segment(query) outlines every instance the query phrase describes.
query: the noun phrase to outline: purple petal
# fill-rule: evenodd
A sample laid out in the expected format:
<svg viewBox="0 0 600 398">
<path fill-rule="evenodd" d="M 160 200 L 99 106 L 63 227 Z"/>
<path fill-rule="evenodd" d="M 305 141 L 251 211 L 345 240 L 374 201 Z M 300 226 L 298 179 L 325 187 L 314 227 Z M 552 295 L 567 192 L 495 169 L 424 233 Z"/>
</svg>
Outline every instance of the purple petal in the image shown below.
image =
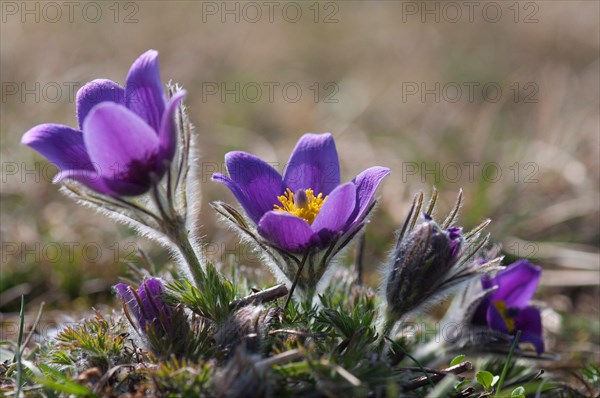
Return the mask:
<svg viewBox="0 0 600 398">
<path fill-rule="evenodd" d="M 490 289 L 493 287 L 497 286 L 497 284 L 495 280 L 495 278 L 490 277 L 489 274 L 485 274 L 482 278 L 481 281 L 483 289 L 486 290 Z"/>
<path fill-rule="evenodd" d="M 354 218 L 356 220 L 360 220 L 368 208 L 380 183 L 390 172 L 389 168 L 376 166 L 367 169 L 358 175 L 353 181 L 356 186 L 357 200 L 357 208 L 358 212 Z"/>
<path fill-rule="evenodd" d="M 506 323 L 499 311 L 498 311 L 494 305 L 489 305 L 486 316 L 487 323 L 490 328 L 504 333 L 509 333 Z"/>
<path fill-rule="evenodd" d="M 309 224 L 304 220 L 288 213 L 283 212 L 269 211 L 263 216 L 258 225 L 258 231 L 263 237 L 282 249 L 297 253 L 302 252 L 311 246 L 319 244 L 318 238 L 313 232 Z"/>
<path fill-rule="evenodd" d="M 451 257 L 454 257 L 458 255 L 462 244 L 461 233 L 462 229 L 459 227 L 451 227 L 446 230 L 448 237 L 450 240 L 449 244 L 451 253 Z"/>
<path fill-rule="evenodd" d="M 105 79 L 97 79 L 88 83 L 79 89 L 76 96 L 76 101 L 77 115 L 80 129 L 82 129 L 83 123 L 85 118 L 91 109 L 96 105 L 102 102 L 108 101 L 117 103 L 123 105 L 125 104 L 125 90 L 115 82 Z"/>
<path fill-rule="evenodd" d="M 134 316 L 139 323 L 140 321 L 141 313 L 139 305 L 137 300 L 134 296 L 129 285 L 122 283 L 115 285 L 114 287 L 117 292 L 127 307 L 129 312 Z"/>
<path fill-rule="evenodd" d="M 173 95 L 173 96 L 169 101 L 165 112 L 163 115 L 160 129 L 158 133 L 161 147 L 160 156 L 158 160 L 159 164 L 165 161 L 169 163 L 171 162 L 175 153 L 178 138 L 177 135 L 177 130 L 174 116 L 177 108 L 182 99 L 187 95 L 186 91 L 182 90 Z"/>
<path fill-rule="evenodd" d="M 23 135 L 21 142 L 31 147 L 44 156 L 61 170 L 81 169 L 94 171 L 94 168 L 85 147 L 82 132 L 63 125 L 53 124 L 42 124 L 32 128 Z"/>
<path fill-rule="evenodd" d="M 256 156 L 243 152 L 234 151 L 230 152 L 225 155 L 225 162 L 230 178 L 220 173 L 214 174 L 212 180 L 225 184 L 232 192 L 240 203 L 244 208 L 250 218 L 257 224 L 265 213 L 274 209 L 275 204 L 279 204 L 278 196 L 282 194 L 283 188 L 281 175 L 272 167 Z"/>
<path fill-rule="evenodd" d="M 161 125 L 161 120 L 165 110 L 166 98 L 163 86 L 160 79 L 158 57 L 158 52 L 154 50 L 149 50 L 140 56 L 132 65 L 127 76 L 125 88 L 126 96 L 126 107 L 130 109 L 144 120 L 158 133 Z"/>
<path fill-rule="evenodd" d="M 500 300 L 505 302 L 508 307 L 516 307 L 521 308 L 525 307 L 533 296 L 539 282 L 541 272 L 541 268 L 530 263 L 526 260 L 519 260 L 506 268 L 498 272 L 493 280 L 493 285 L 498 285 L 498 290 L 495 291 L 490 298 L 494 301 Z"/>
<path fill-rule="evenodd" d="M 461 235 L 461 231 L 462 231 L 461 227 L 451 227 L 446 230 L 450 239 L 451 240 L 455 240 L 460 239 Z"/>
<path fill-rule="evenodd" d="M 164 293 L 164 288 L 160 279 L 156 278 L 149 278 L 144 281 L 138 289 L 138 295 L 142 304 L 146 322 L 155 323 L 163 318 L 164 321 L 167 321 L 170 314 L 170 309 L 166 304 L 162 296 Z M 144 330 L 146 325 L 141 325 Z"/>
<path fill-rule="evenodd" d="M 149 188 L 152 181 L 151 172 L 160 177 L 163 170 L 156 167 L 156 159 L 159 148 L 159 139 L 155 132 L 139 117 L 121 105 L 109 102 L 104 102 L 93 108 L 84 121 L 83 135 L 85 144 L 92 161 L 98 168 L 106 183 L 116 192 L 122 195 L 135 195 L 143 193 Z"/>
<path fill-rule="evenodd" d="M 342 232 L 347 225 L 350 217 L 355 211 L 357 195 L 356 190 L 356 186 L 351 182 L 336 187 L 327 198 L 311 226 L 311 229 L 317 233 L 323 229 L 335 233 Z"/>
<path fill-rule="evenodd" d="M 529 306 L 520 311 L 519 313 L 515 318 L 515 329 L 522 332 L 520 340 L 522 342 L 528 342 L 534 345 L 538 354 L 544 353 L 544 344 L 542 336 L 542 324 L 540 311 L 536 308 Z"/>
<path fill-rule="evenodd" d="M 339 161 L 334 140 L 330 133 L 323 134 L 306 134 L 301 137 L 293 151 L 283 177 L 286 188 L 290 188 L 294 192 L 300 189 L 313 189 L 315 195 L 321 193 L 325 196 L 329 194 L 340 182 L 340 174 Z"/>
<path fill-rule="evenodd" d="M 61 181 L 64 179 L 73 179 L 83 184 L 89 188 L 99 193 L 106 195 L 118 195 L 106 182 L 97 170 L 67 170 L 59 172 L 54 178 L 52 182 L 56 183 Z"/>
</svg>

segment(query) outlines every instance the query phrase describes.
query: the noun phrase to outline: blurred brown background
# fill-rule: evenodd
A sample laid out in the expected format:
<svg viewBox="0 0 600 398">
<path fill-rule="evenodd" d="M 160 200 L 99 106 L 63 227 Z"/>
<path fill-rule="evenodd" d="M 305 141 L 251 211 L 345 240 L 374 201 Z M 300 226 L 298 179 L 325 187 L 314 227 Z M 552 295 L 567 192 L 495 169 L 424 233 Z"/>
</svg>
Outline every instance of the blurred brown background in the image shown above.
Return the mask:
<svg viewBox="0 0 600 398">
<path fill-rule="evenodd" d="M 26 293 L 27 310 L 33 312 L 44 300 L 50 309 L 84 311 L 101 302 L 112 303 L 109 289 L 126 270 L 120 258 L 132 258 L 136 247 L 144 247 L 160 264 L 168 260 L 163 251 L 101 216 L 66 199 L 51 182 L 55 169 L 30 149 L 18 144 L 22 134 L 37 123 L 52 122 L 76 126 L 74 95 L 78 87 L 95 78 L 110 78 L 122 84 L 132 60 L 151 47 L 160 51 L 162 79 L 181 83 L 188 91 L 187 104 L 197 129 L 202 166 L 201 224 L 213 258 L 224 260 L 236 257 L 241 264 L 255 263 L 255 256 L 237 243 L 235 236 L 218 223 L 207 202 L 223 198 L 232 203 L 235 199 L 224 187 L 210 181 L 211 173 L 222 168 L 223 154 L 234 149 L 249 151 L 283 167 L 297 138 L 305 132 L 332 132 L 336 138 L 344 181 L 371 165 L 386 165 L 394 171 L 380 189 L 381 205 L 367 233 L 367 255 L 371 284 L 378 284 L 377 267 L 389 248 L 393 232 L 405 217 L 412 195 L 434 185 L 440 190 L 442 214 L 450 208 L 460 187 L 466 192 L 460 223 L 469 229 L 488 216 L 494 220 L 490 227 L 494 241 L 503 243 L 508 260 L 526 256 L 545 267 L 542 294 L 549 308 L 545 318 L 551 338 L 569 336 L 568 347 L 557 345 L 554 350 L 598 352 L 599 218 L 599 3 L 594 1 L 518 2 L 311 2 L 204 2 L 184 1 L 4 2 L 2 6 L 1 43 L 2 113 L 1 118 L 2 191 L 1 195 L 2 271 L 0 286 L 0 311 L 8 315 L 18 310 L 20 294 Z"/>
</svg>

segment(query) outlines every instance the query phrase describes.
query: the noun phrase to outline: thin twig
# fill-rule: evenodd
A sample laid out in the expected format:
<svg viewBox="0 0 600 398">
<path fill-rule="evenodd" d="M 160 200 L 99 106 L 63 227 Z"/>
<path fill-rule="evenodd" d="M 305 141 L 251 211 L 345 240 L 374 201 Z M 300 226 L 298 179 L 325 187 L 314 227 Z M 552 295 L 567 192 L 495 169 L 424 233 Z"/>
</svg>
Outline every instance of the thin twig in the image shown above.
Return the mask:
<svg viewBox="0 0 600 398">
<path fill-rule="evenodd" d="M 437 382 L 441 380 L 449 374 L 454 375 L 458 375 L 467 371 L 472 370 L 472 365 L 470 361 L 466 361 L 442 370 L 438 370 L 429 368 L 402 368 L 402 370 L 420 371 L 424 370 L 429 373 L 429 377 L 432 381 Z M 408 391 L 413 390 L 429 384 L 428 379 L 424 376 L 422 376 L 411 380 L 403 386 L 403 390 Z M 457 376 L 461 380 L 465 378 Z"/>
<path fill-rule="evenodd" d="M 119 369 L 126 367 L 131 369 L 135 369 L 135 365 L 131 364 L 120 364 L 122 365 L 117 365 L 109 369 L 101 378 L 97 383 L 94 388 L 93 392 L 98 395 L 102 390 L 102 388 Z"/>
<path fill-rule="evenodd" d="M 293 349 L 263 360 L 255 364 L 256 369 L 266 369 L 271 367 L 277 365 L 298 359 L 304 357 L 300 349 Z"/>
<path fill-rule="evenodd" d="M 327 335 L 323 333 L 311 333 L 294 330 L 288 329 L 278 329 L 274 330 L 268 332 L 269 335 L 283 334 L 287 334 L 300 336 L 304 337 L 323 338 L 327 337 Z"/>
<path fill-rule="evenodd" d="M 272 301 L 284 296 L 288 294 L 288 290 L 285 284 L 280 284 L 275 286 L 249 295 L 243 298 L 234 301 L 229 304 L 230 308 L 233 309 L 245 306 L 250 304 L 257 303 L 262 303 Z"/>
<path fill-rule="evenodd" d="M 40 321 L 43 309 L 45 305 L 45 302 L 41 302 L 39 310 L 38 313 L 33 324 L 30 332 L 23 344 L 21 348 L 21 350 L 25 349 L 29 343 Z"/>
<path fill-rule="evenodd" d="M 431 386 L 432 389 L 434 389 L 435 385 L 432 380 L 429 374 L 417 359 L 408 353 L 401 345 L 397 345 L 398 348 L 416 364 L 421 372 L 423 373 L 427 383 Z M 393 342 L 389 337 L 385 336 L 384 338 L 390 342 L 393 343 Z"/>
</svg>

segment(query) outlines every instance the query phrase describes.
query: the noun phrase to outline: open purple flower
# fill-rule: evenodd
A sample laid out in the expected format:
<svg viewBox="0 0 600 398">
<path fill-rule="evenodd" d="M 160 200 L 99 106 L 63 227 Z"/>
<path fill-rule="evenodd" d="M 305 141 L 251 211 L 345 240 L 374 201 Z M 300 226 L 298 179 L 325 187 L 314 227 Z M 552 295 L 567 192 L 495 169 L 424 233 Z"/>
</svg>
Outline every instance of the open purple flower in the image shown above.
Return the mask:
<svg viewBox="0 0 600 398">
<path fill-rule="evenodd" d="M 528 305 L 530 300 L 533 296 L 538 285 L 541 273 L 541 268 L 530 263 L 526 260 L 519 260 L 497 273 L 494 278 L 482 278 L 483 289 L 498 288 L 485 299 L 477 309 L 474 316 L 474 324 L 486 324 L 492 329 L 509 334 L 515 334 L 519 329 L 521 332 L 520 341 L 532 343 L 539 355 L 544 351 L 544 344 L 542 336 L 542 325 L 540 311 L 536 308 Z"/>
<path fill-rule="evenodd" d="M 75 180 L 101 194 L 129 196 L 139 195 L 147 191 L 153 183 L 163 176 L 175 153 L 177 136 L 174 115 L 177 106 L 185 95 L 184 91 L 178 92 L 168 101 L 159 75 L 158 52 L 149 50 L 138 58 L 131 66 L 123 88 L 111 80 L 99 79 L 87 83 L 77 92 L 77 113 L 79 129 L 57 124 L 42 124 L 34 127 L 24 134 L 21 142 L 36 150 L 59 168 L 60 172 L 54 178 L 55 183 L 67 178 Z"/>
<path fill-rule="evenodd" d="M 126 284 L 120 283 L 114 286 L 114 287 L 126 306 L 128 312 L 136 321 L 138 330 L 146 336 L 148 326 L 162 334 L 167 333 L 170 329 L 170 325 L 173 309 L 170 305 L 165 302 L 163 296 L 165 292 L 164 286 L 161 280 L 157 278 L 148 278 L 141 284 L 137 290 Z"/>
<path fill-rule="evenodd" d="M 324 134 L 306 134 L 301 137 L 291 155 L 283 176 L 267 163 L 255 156 L 244 152 L 230 152 L 226 154 L 225 161 L 229 177 L 219 173 L 213 175 L 213 180 L 223 183 L 230 189 L 252 220 L 256 223 L 259 235 L 278 248 L 291 253 L 302 253 L 308 250 L 317 251 L 334 242 L 353 227 L 362 222 L 368 214 L 373 197 L 380 182 L 389 172 L 389 168 L 379 167 L 372 167 L 362 172 L 350 182 L 340 185 L 340 172 L 338 156 L 334 140 L 330 133 Z"/>
</svg>

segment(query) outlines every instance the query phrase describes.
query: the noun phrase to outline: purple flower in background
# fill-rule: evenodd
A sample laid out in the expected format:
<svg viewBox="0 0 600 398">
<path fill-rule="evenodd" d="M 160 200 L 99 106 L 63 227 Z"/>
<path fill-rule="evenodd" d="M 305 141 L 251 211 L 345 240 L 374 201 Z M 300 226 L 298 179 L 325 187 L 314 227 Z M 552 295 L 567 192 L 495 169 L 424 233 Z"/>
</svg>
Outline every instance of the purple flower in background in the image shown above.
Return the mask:
<svg viewBox="0 0 600 398">
<path fill-rule="evenodd" d="M 225 161 L 229 177 L 219 173 L 213 175 L 213 180 L 223 183 L 231 190 L 248 215 L 257 225 L 259 234 L 276 247 L 292 253 L 301 253 L 307 250 L 319 250 L 333 242 L 357 224 L 362 222 L 366 217 L 376 190 L 382 179 L 389 174 L 389 169 L 382 167 L 372 167 L 362 172 L 353 181 L 340 185 L 340 172 L 338 156 L 334 140 L 330 133 L 324 134 L 306 134 L 301 137 L 291 155 L 283 176 L 267 163 L 255 156 L 244 152 L 230 152 L 226 154 Z"/>
<path fill-rule="evenodd" d="M 173 308 L 165 302 L 163 297 L 165 290 L 163 283 L 159 278 L 148 278 L 141 284 L 137 290 L 126 284 L 122 283 L 115 285 L 115 289 L 120 296 L 127 308 L 128 313 L 135 318 L 139 330 L 145 335 L 147 334 L 147 328 L 151 327 L 162 334 L 167 334 L 171 328 L 171 320 L 173 312 Z"/>
<path fill-rule="evenodd" d="M 23 135 L 22 142 L 36 150 L 59 168 L 60 172 L 54 178 L 55 183 L 67 178 L 75 180 L 101 194 L 130 196 L 139 195 L 147 191 L 153 183 L 164 175 L 175 153 L 177 137 L 174 114 L 179 103 L 185 95 L 185 91 L 178 91 L 168 102 L 159 75 L 158 52 L 149 50 L 138 58 L 130 68 L 124 88 L 110 80 L 98 79 L 85 84 L 77 93 L 77 112 L 79 130 L 67 126 L 49 123 L 35 126 Z"/>
<path fill-rule="evenodd" d="M 497 273 L 494 278 L 482 278 L 483 289 L 498 288 L 479 305 L 474 317 L 474 324 L 486 324 L 492 329 L 509 334 L 515 334 L 517 330 L 521 331 L 520 341 L 532 343 L 539 355 L 544 351 L 544 344 L 542 336 L 542 328 L 540 310 L 528 305 L 530 300 L 533 296 L 538 285 L 541 273 L 541 268 L 530 263 L 526 260 L 519 260 Z"/>
</svg>

